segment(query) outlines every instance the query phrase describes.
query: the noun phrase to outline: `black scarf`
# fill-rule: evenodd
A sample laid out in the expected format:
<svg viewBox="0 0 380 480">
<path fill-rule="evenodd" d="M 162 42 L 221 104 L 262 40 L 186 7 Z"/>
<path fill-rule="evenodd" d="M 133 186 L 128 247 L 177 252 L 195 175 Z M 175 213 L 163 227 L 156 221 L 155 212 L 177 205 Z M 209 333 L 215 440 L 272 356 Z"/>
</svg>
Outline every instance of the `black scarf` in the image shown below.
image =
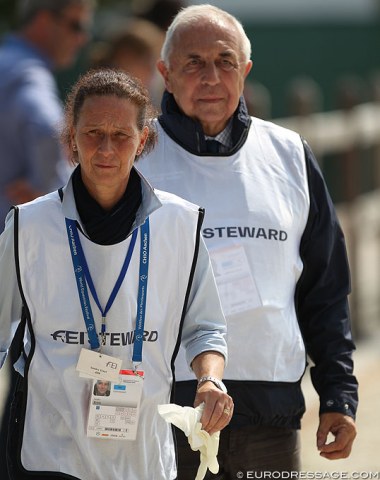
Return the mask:
<svg viewBox="0 0 380 480">
<path fill-rule="evenodd" d="M 183 148 L 193 154 L 198 155 L 208 155 L 205 136 L 200 122 L 187 116 L 181 111 L 176 102 L 173 95 L 167 91 L 165 91 L 162 98 L 161 107 L 162 113 L 159 117 L 159 122 L 167 134 L 178 144 Z M 226 153 L 220 153 L 221 156 L 231 155 L 241 148 L 245 141 L 248 134 L 251 121 L 243 95 L 239 100 L 239 104 L 233 115 L 232 128 L 232 137 L 233 147 Z"/>
<path fill-rule="evenodd" d="M 131 171 L 127 187 L 123 196 L 115 206 L 109 211 L 105 211 L 88 192 L 82 180 L 79 165 L 75 170 L 72 177 L 73 191 L 77 209 L 87 235 L 95 243 L 103 245 L 110 245 L 118 243 L 124 240 L 129 234 L 137 212 L 142 200 L 141 185 L 141 179 L 133 167 Z"/>
</svg>

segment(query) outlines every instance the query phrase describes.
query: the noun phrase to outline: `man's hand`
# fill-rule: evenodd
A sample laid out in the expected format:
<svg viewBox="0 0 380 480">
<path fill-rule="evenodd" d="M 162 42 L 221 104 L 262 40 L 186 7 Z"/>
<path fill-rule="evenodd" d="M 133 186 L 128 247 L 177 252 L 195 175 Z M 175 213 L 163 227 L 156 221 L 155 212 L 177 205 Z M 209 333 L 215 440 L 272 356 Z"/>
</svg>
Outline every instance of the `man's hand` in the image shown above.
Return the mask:
<svg viewBox="0 0 380 480">
<path fill-rule="evenodd" d="M 211 435 L 216 432 L 222 429 L 230 422 L 233 411 L 233 400 L 228 394 L 223 392 L 211 381 L 205 381 L 198 387 L 194 402 L 194 408 L 203 402 L 205 403 L 201 421 L 203 429 Z M 224 363 L 224 356 L 215 351 L 206 351 L 196 356 L 192 363 L 192 367 L 195 374 L 198 379 L 207 376 L 213 376 L 219 379 L 223 377 Z"/>
<path fill-rule="evenodd" d="M 317 447 L 322 457 L 332 460 L 346 458 L 350 455 L 353 443 L 357 433 L 354 420 L 350 417 L 339 413 L 332 412 L 330 413 L 325 413 L 320 416 L 320 421 L 317 433 Z M 326 443 L 329 432 L 333 434 L 335 438 L 332 442 Z"/>
<path fill-rule="evenodd" d="M 201 422 L 204 430 L 208 432 L 211 435 L 216 432 L 223 429 L 230 422 L 233 412 L 233 407 L 234 407 L 232 398 L 227 394 L 218 389 L 212 382 L 208 381 L 202 384 L 198 389 L 193 406 L 196 407 L 203 402 L 205 403 L 204 410 L 201 418 Z"/>
</svg>

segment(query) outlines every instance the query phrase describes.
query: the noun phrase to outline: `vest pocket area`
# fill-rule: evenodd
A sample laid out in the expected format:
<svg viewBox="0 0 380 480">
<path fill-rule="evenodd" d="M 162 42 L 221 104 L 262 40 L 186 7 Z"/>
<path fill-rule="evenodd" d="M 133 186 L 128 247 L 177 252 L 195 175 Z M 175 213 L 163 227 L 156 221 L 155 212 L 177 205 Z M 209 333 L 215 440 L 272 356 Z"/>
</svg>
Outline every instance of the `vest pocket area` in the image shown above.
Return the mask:
<svg viewBox="0 0 380 480">
<path fill-rule="evenodd" d="M 20 374 L 16 373 L 17 378 L 10 409 L 10 414 L 8 426 L 6 451 L 7 463 L 9 474 L 11 479 L 21 479 L 26 478 L 18 468 L 22 468 L 20 463 L 20 454 L 22 438 L 23 422 L 24 424 L 22 410 L 24 391 L 24 379 Z"/>
<path fill-rule="evenodd" d="M 11 404 L 7 436 L 6 456 L 7 460 L 8 472 L 11 480 L 26 480 L 34 478 L 35 480 L 43 478 L 47 480 L 62 479 L 81 480 L 76 477 L 62 473 L 42 471 L 28 471 L 21 465 L 21 452 L 26 406 L 26 397 L 27 391 L 26 384 L 27 380 L 16 372 L 17 378 L 16 383 Z"/>
</svg>

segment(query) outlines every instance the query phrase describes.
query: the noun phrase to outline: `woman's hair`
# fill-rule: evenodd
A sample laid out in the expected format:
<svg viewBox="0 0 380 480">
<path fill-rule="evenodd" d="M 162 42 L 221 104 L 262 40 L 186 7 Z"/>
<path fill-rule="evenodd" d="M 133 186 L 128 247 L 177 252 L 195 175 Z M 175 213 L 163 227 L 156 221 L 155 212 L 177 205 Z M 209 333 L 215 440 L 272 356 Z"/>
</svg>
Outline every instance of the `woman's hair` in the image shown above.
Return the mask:
<svg viewBox="0 0 380 480">
<path fill-rule="evenodd" d="M 152 150 L 156 142 L 157 136 L 157 132 L 153 122 L 156 112 L 152 104 L 147 90 L 138 79 L 133 77 L 122 71 L 109 69 L 101 69 L 97 70 L 91 70 L 82 75 L 74 85 L 66 98 L 64 124 L 61 133 L 61 142 L 67 147 L 70 154 L 72 163 L 78 163 L 77 157 L 78 153 L 71 148 L 71 143 L 72 131 L 76 127 L 81 109 L 86 99 L 95 96 L 115 96 L 122 99 L 126 99 L 137 106 L 138 111 L 137 120 L 137 126 L 140 131 L 147 126 L 149 131 L 143 152 L 147 153 Z"/>
<path fill-rule="evenodd" d="M 241 52 L 246 62 L 250 61 L 251 53 L 251 44 L 240 21 L 235 17 L 227 12 L 215 6 L 208 4 L 203 4 L 201 5 L 192 5 L 181 9 L 172 22 L 167 31 L 166 36 L 161 51 L 161 58 L 167 67 L 170 65 L 170 58 L 176 33 L 181 27 L 191 26 L 202 20 L 207 19 L 214 21 L 222 21 L 228 23 L 234 27 L 240 37 L 241 43 L 240 41 Z"/>
</svg>

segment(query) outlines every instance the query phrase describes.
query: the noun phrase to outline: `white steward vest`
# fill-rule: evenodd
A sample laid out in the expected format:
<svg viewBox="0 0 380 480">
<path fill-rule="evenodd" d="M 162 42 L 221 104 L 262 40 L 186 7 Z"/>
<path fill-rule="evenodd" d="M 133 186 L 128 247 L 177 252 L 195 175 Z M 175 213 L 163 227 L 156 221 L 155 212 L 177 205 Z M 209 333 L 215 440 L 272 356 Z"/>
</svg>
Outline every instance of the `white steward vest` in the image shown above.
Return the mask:
<svg viewBox="0 0 380 480">
<path fill-rule="evenodd" d="M 84 480 L 140 480 L 153 478 L 163 480 L 176 478 L 175 458 L 171 427 L 157 413 L 157 404 L 169 403 L 172 380 L 171 361 L 178 337 L 180 319 L 194 255 L 198 217 L 198 207 L 161 191 L 156 193 L 163 205 L 150 216 L 150 253 L 148 286 L 142 368 L 145 372 L 145 378 L 138 431 L 136 441 L 100 440 L 86 437 L 87 408 L 92 381 L 80 378 L 75 369 L 81 348 L 88 347 L 88 339 L 80 305 L 60 199 L 56 192 L 19 209 L 19 258 L 22 289 L 31 317 L 32 331 L 36 341 L 28 374 L 28 391 L 26 417 L 21 455 L 23 466 L 28 470 L 62 472 Z M 107 340 L 104 353 L 123 358 L 123 368 L 131 368 L 132 338 L 136 319 L 140 249 L 140 230 L 133 255 L 122 286 L 107 316 Z M 100 302 L 104 307 L 119 274 L 131 237 L 116 245 L 102 246 L 93 243 L 80 233 L 81 241 Z M 100 313 L 89 293 L 95 320 L 100 329 Z M 151 284 L 162 288 L 149 288 Z"/>
<path fill-rule="evenodd" d="M 303 147 L 299 134 L 253 117 L 247 141 L 238 152 L 230 156 L 193 155 L 174 142 L 157 122 L 159 143 L 155 150 L 138 162 L 137 167 L 154 187 L 172 192 L 205 208 L 203 235 L 212 258 L 220 296 L 227 320 L 229 361 L 223 379 L 280 382 L 297 382 L 303 374 L 306 363 L 305 348 L 296 316 L 294 301 L 295 288 L 303 267 L 299 252 L 300 241 L 307 221 L 310 203 Z M 176 362 L 176 381 L 192 379 L 181 351 Z"/>
</svg>

